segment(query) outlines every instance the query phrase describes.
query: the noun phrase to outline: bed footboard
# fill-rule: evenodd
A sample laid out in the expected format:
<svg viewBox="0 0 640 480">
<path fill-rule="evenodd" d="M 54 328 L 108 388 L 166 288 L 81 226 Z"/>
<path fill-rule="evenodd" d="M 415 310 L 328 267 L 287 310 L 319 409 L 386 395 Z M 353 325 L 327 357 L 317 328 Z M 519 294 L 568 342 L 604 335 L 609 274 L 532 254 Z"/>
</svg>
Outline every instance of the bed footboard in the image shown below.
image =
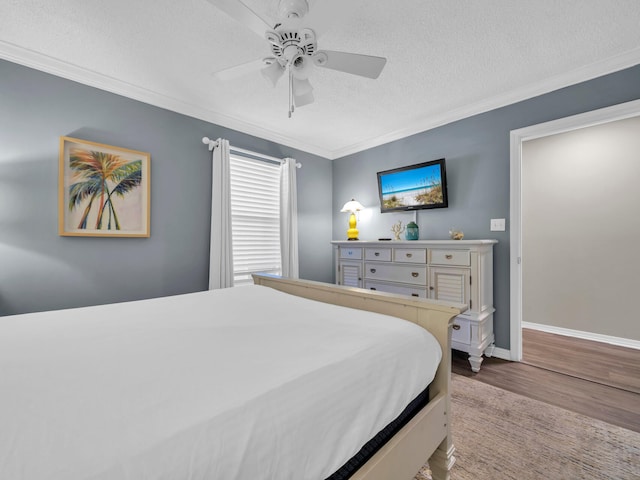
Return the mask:
<svg viewBox="0 0 640 480">
<path fill-rule="evenodd" d="M 416 323 L 429 331 L 441 345 L 443 356 L 434 379 L 429 388 L 430 396 L 429 404 L 420 412 L 353 476 L 353 480 L 365 480 L 412 479 L 423 464 L 429 459 L 434 480 L 448 480 L 450 471 L 455 461 L 453 444 L 451 438 L 449 415 L 450 409 L 451 355 L 451 328 L 454 318 L 466 309 L 466 305 L 395 295 L 386 293 L 305 280 L 289 279 L 267 274 L 253 274 L 254 283 L 272 288 L 298 296 L 327 303 L 394 316 Z"/>
</svg>

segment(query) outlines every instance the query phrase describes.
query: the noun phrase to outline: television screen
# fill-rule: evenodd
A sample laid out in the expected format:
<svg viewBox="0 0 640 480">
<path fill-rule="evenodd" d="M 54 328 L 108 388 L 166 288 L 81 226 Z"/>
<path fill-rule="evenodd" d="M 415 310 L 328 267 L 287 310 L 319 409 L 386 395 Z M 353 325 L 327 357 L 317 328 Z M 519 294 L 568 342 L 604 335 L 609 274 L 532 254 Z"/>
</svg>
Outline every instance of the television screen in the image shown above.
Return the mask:
<svg viewBox="0 0 640 480">
<path fill-rule="evenodd" d="M 448 206 L 445 159 L 440 159 L 432 161 L 398 168 L 377 173 L 381 209 L 381 213 L 396 211 L 402 211 L 418 209 L 444 208 Z"/>
</svg>

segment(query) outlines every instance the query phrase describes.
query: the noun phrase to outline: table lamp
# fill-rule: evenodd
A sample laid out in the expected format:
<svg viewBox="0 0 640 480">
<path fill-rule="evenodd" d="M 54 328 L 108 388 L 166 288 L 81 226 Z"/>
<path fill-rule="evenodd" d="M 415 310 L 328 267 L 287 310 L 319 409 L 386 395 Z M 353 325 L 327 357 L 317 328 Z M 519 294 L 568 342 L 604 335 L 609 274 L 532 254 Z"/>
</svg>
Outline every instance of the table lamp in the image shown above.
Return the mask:
<svg viewBox="0 0 640 480">
<path fill-rule="evenodd" d="M 358 231 L 356 227 L 356 217 L 355 212 L 360 211 L 365 209 L 359 202 L 352 198 L 351 201 L 346 202 L 340 212 L 350 212 L 349 223 L 349 228 L 347 232 L 347 240 L 358 240 Z"/>
</svg>

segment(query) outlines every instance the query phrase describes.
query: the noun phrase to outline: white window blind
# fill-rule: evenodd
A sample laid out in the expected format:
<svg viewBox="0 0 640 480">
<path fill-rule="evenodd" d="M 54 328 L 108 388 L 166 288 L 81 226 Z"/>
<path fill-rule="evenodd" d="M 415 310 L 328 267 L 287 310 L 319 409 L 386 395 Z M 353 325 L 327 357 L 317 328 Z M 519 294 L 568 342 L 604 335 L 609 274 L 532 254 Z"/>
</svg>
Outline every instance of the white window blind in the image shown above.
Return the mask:
<svg viewBox="0 0 640 480">
<path fill-rule="evenodd" d="M 280 225 L 280 165 L 231 153 L 230 158 L 230 174 L 234 281 L 234 285 L 243 285 L 252 284 L 251 273 L 264 272 L 281 274 Z"/>
</svg>

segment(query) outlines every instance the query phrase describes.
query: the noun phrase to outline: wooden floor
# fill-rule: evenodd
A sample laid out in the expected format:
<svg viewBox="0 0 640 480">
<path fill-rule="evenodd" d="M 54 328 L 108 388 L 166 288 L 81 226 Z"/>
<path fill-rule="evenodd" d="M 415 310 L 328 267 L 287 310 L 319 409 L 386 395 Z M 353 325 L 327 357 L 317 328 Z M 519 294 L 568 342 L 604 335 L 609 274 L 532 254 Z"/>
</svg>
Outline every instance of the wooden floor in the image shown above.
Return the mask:
<svg viewBox="0 0 640 480">
<path fill-rule="evenodd" d="M 523 329 L 523 362 L 527 364 L 607 385 L 640 394 L 640 350 L 623 347 L 560 335 L 556 335 L 532 329 Z"/>
<path fill-rule="evenodd" d="M 478 374 L 472 372 L 465 353 L 453 351 L 452 372 L 535 399 L 635 431 L 640 433 L 640 350 L 628 349 L 589 341 L 554 335 L 523 328 L 523 362 L 511 362 L 495 358 L 485 358 Z"/>
</svg>

